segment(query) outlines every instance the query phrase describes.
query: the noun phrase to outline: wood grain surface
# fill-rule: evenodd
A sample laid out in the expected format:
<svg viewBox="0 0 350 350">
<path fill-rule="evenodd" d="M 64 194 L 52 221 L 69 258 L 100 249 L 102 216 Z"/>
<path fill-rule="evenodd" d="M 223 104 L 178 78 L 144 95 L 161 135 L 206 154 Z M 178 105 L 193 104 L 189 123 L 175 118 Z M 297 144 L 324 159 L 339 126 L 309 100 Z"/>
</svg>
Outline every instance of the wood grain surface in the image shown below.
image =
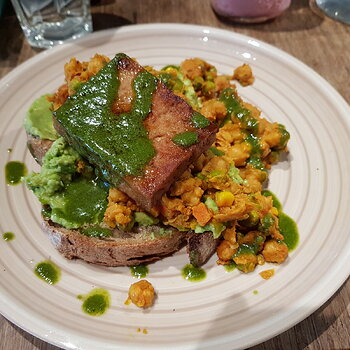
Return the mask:
<svg viewBox="0 0 350 350">
<path fill-rule="evenodd" d="M 281 16 L 274 20 L 263 24 L 247 25 L 234 24 L 216 17 L 208 0 L 102 0 L 92 2 L 93 23 L 95 31 L 123 25 L 160 22 L 172 22 L 205 25 L 221 28 L 251 36 L 269 43 L 289 53 L 305 63 L 321 75 L 350 103 L 350 26 L 317 16 L 310 9 L 307 0 L 293 0 L 290 8 Z M 305 320 L 276 337 L 252 348 L 249 350 L 299 350 L 303 349 L 340 350 L 350 349 L 350 280 L 348 279 L 332 298 Z M 9 1 L 0 22 L 0 78 L 24 61 L 42 51 L 31 48 L 25 40 Z M 58 348 L 34 337 L 0 316 L 0 350 L 53 350 Z"/>
</svg>

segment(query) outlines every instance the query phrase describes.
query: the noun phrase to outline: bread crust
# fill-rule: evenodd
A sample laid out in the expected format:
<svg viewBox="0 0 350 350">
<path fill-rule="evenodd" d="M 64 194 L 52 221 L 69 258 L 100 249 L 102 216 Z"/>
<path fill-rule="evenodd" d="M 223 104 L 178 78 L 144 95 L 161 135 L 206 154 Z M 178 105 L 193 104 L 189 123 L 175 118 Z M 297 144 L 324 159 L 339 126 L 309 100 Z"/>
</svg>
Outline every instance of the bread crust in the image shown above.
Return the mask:
<svg viewBox="0 0 350 350">
<path fill-rule="evenodd" d="M 135 232 L 126 233 L 115 228 L 113 237 L 100 239 L 83 235 L 77 230 L 69 230 L 48 220 L 43 219 L 42 228 L 55 248 L 67 259 L 81 259 L 89 263 L 113 267 L 118 266 L 132 266 L 152 262 L 158 260 L 179 250 L 183 245 L 186 234 L 173 228 L 167 228 L 168 234 L 165 236 L 152 239 L 150 233 L 155 230 L 159 230 L 159 226 L 152 226 L 142 227 Z"/>
</svg>

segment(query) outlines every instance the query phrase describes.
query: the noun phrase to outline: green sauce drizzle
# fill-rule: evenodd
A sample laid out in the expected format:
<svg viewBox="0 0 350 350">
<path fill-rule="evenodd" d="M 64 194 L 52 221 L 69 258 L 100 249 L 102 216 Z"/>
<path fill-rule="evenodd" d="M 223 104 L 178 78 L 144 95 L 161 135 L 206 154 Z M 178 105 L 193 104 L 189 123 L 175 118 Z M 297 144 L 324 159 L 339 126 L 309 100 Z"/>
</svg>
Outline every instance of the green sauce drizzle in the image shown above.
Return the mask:
<svg viewBox="0 0 350 350">
<path fill-rule="evenodd" d="M 52 285 L 57 283 L 61 277 L 61 273 L 59 268 L 53 263 L 50 261 L 46 260 L 37 264 L 34 270 L 34 272 L 36 275 L 47 283 Z"/>
<path fill-rule="evenodd" d="M 280 139 L 278 147 L 278 149 L 284 149 L 286 147 L 287 143 L 288 142 L 290 138 L 290 134 L 289 133 L 286 129 L 284 125 L 280 124 L 279 125 Z"/>
<path fill-rule="evenodd" d="M 299 235 L 297 226 L 294 220 L 284 213 L 279 214 L 279 227 L 280 231 L 284 238 L 284 242 L 287 246 L 289 251 L 293 251 L 297 246 L 299 241 Z"/>
<path fill-rule="evenodd" d="M 246 142 L 250 144 L 251 148 L 251 151 L 250 156 L 247 162 L 248 163 L 250 164 L 255 168 L 262 170 L 266 170 L 264 165 L 261 159 L 261 155 L 260 138 L 252 134 L 248 134 L 245 139 Z"/>
<path fill-rule="evenodd" d="M 14 240 L 15 236 L 15 234 L 11 232 L 5 232 L 2 236 L 5 241 L 10 241 Z"/>
<path fill-rule="evenodd" d="M 101 226 L 92 226 L 80 230 L 80 234 L 81 232 L 82 234 L 90 237 L 105 238 L 110 237 L 113 235 L 113 231 L 109 229 L 100 227 Z"/>
<path fill-rule="evenodd" d="M 176 145 L 184 147 L 188 147 L 194 144 L 198 143 L 198 135 L 197 133 L 192 131 L 187 131 L 189 132 L 186 132 L 178 134 L 172 138 L 172 140 Z"/>
<path fill-rule="evenodd" d="M 104 289 L 100 288 L 95 288 L 89 293 L 85 295 L 78 295 L 77 298 L 83 300 L 82 311 L 91 316 L 101 316 L 106 312 L 110 305 L 110 295 L 108 291 Z"/>
<path fill-rule="evenodd" d="M 213 146 L 208 148 L 210 149 L 209 150 L 216 156 L 221 156 L 225 155 L 225 153 Z"/>
<path fill-rule="evenodd" d="M 117 115 L 112 112 L 112 106 L 119 88 L 118 69 L 118 62 L 128 56 L 122 54 L 118 54 L 94 76 L 87 82 L 80 85 L 76 93 L 72 96 L 55 112 L 56 118 L 66 131 L 65 136 L 76 150 L 93 164 L 106 181 L 114 185 L 118 184 L 125 175 L 137 175 L 141 174 L 145 166 L 155 155 L 155 151 L 144 126 L 143 121 L 151 111 L 152 97 L 157 85 L 157 79 L 147 71 L 143 71 L 137 75 L 133 82 L 134 98 L 131 112 Z"/>
<path fill-rule="evenodd" d="M 231 272 L 235 270 L 237 267 L 236 262 L 235 264 L 232 260 L 232 262 L 228 263 L 230 264 L 224 265 L 224 267 L 227 272 Z"/>
<path fill-rule="evenodd" d="M 194 111 L 191 117 L 191 120 L 193 124 L 196 128 L 204 128 L 210 125 L 210 122 L 206 117 L 199 113 L 195 111 Z"/>
<path fill-rule="evenodd" d="M 146 277 L 149 272 L 149 270 L 147 266 L 143 265 L 140 265 L 136 266 L 131 266 L 130 269 L 132 276 L 133 276 L 139 279 L 142 278 Z"/>
<path fill-rule="evenodd" d="M 283 209 L 281 203 L 275 194 L 268 190 L 264 190 L 261 192 L 265 197 L 271 196 L 273 200 L 273 206 L 278 209 L 279 213 L 279 221 L 278 219 L 280 233 L 282 234 L 284 238 L 283 242 L 287 245 L 289 251 L 293 251 L 297 246 L 299 242 L 299 234 L 296 222 L 291 218 L 287 214 L 283 213 Z M 266 215 L 264 219 L 268 216 Z"/>
<path fill-rule="evenodd" d="M 27 169 L 24 163 L 17 161 L 9 161 L 5 166 L 5 171 L 6 183 L 10 185 L 16 185 L 20 183 L 21 182 L 21 178 L 27 174 Z"/>
<path fill-rule="evenodd" d="M 250 111 L 242 106 L 240 101 L 235 97 L 233 89 L 229 88 L 225 88 L 221 93 L 219 99 L 224 103 L 228 113 L 229 114 L 239 120 L 244 128 L 250 130 L 255 134 L 258 132 L 258 121 L 252 116 Z"/>
<path fill-rule="evenodd" d="M 102 221 L 104 213 L 107 207 L 107 202 L 108 188 L 102 183 L 86 179 L 81 177 L 66 185 L 63 195 L 59 194 L 56 196 L 58 203 L 51 203 L 51 219 L 67 228 L 76 228 L 81 226 L 86 223 L 97 223 Z"/>
<path fill-rule="evenodd" d="M 194 282 L 200 281 L 206 278 L 206 273 L 202 268 L 198 267 L 194 267 L 193 265 L 189 264 L 187 264 L 182 270 L 182 276 L 187 280 Z"/>
</svg>

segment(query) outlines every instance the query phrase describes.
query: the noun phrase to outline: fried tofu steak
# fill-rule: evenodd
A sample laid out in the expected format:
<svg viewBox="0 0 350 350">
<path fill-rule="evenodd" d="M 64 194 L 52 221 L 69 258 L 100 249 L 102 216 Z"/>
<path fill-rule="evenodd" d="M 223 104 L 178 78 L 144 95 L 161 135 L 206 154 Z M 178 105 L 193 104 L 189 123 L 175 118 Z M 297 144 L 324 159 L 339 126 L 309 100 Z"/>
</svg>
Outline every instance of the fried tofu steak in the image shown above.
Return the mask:
<svg viewBox="0 0 350 350">
<path fill-rule="evenodd" d="M 108 183 L 119 188 L 137 202 L 140 206 L 149 211 L 156 206 L 162 196 L 179 177 L 214 141 L 217 127 L 196 111 L 186 102 L 171 91 L 161 82 L 131 58 L 124 54 L 118 54 L 87 82 L 81 85 L 54 114 L 54 124 L 57 131 L 84 157 L 95 166 L 99 176 L 103 177 Z"/>
</svg>

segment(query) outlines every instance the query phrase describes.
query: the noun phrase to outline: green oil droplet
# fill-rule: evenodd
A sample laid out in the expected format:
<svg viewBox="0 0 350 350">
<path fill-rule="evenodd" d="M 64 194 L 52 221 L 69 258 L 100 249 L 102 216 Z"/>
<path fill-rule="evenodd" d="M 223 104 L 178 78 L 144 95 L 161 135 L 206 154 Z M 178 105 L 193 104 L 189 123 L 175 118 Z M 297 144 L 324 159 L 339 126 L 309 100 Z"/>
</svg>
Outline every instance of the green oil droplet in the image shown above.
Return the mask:
<svg viewBox="0 0 350 350">
<path fill-rule="evenodd" d="M 24 163 L 17 161 L 9 161 L 5 166 L 5 171 L 6 183 L 10 185 L 16 185 L 21 182 L 21 178 L 27 174 L 27 169 Z"/>
<path fill-rule="evenodd" d="M 89 293 L 85 295 L 78 295 L 77 298 L 83 300 L 82 311 L 91 316 L 100 316 L 104 314 L 108 309 L 110 305 L 110 295 L 108 291 L 104 289 L 100 288 L 95 288 Z"/>
<path fill-rule="evenodd" d="M 5 232 L 3 235 L 3 239 L 6 241 L 10 241 L 14 240 L 15 236 L 15 234 L 11 232 Z"/>
<path fill-rule="evenodd" d="M 143 265 L 139 265 L 137 266 L 131 266 L 130 269 L 132 275 L 137 278 L 142 278 L 146 277 L 149 272 L 149 270 L 147 266 Z"/>
<path fill-rule="evenodd" d="M 59 281 L 61 276 L 61 272 L 59 268 L 53 263 L 51 261 L 45 260 L 45 261 L 38 263 L 35 268 L 34 271 L 37 276 L 49 284 L 55 284 Z"/>
<path fill-rule="evenodd" d="M 206 278 L 206 273 L 202 268 L 198 267 L 194 267 L 193 265 L 189 264 L 182 269 L 182 274 L 185 279 L 193 282 L 196 281 L 200 281 Z"/>
</svg>

